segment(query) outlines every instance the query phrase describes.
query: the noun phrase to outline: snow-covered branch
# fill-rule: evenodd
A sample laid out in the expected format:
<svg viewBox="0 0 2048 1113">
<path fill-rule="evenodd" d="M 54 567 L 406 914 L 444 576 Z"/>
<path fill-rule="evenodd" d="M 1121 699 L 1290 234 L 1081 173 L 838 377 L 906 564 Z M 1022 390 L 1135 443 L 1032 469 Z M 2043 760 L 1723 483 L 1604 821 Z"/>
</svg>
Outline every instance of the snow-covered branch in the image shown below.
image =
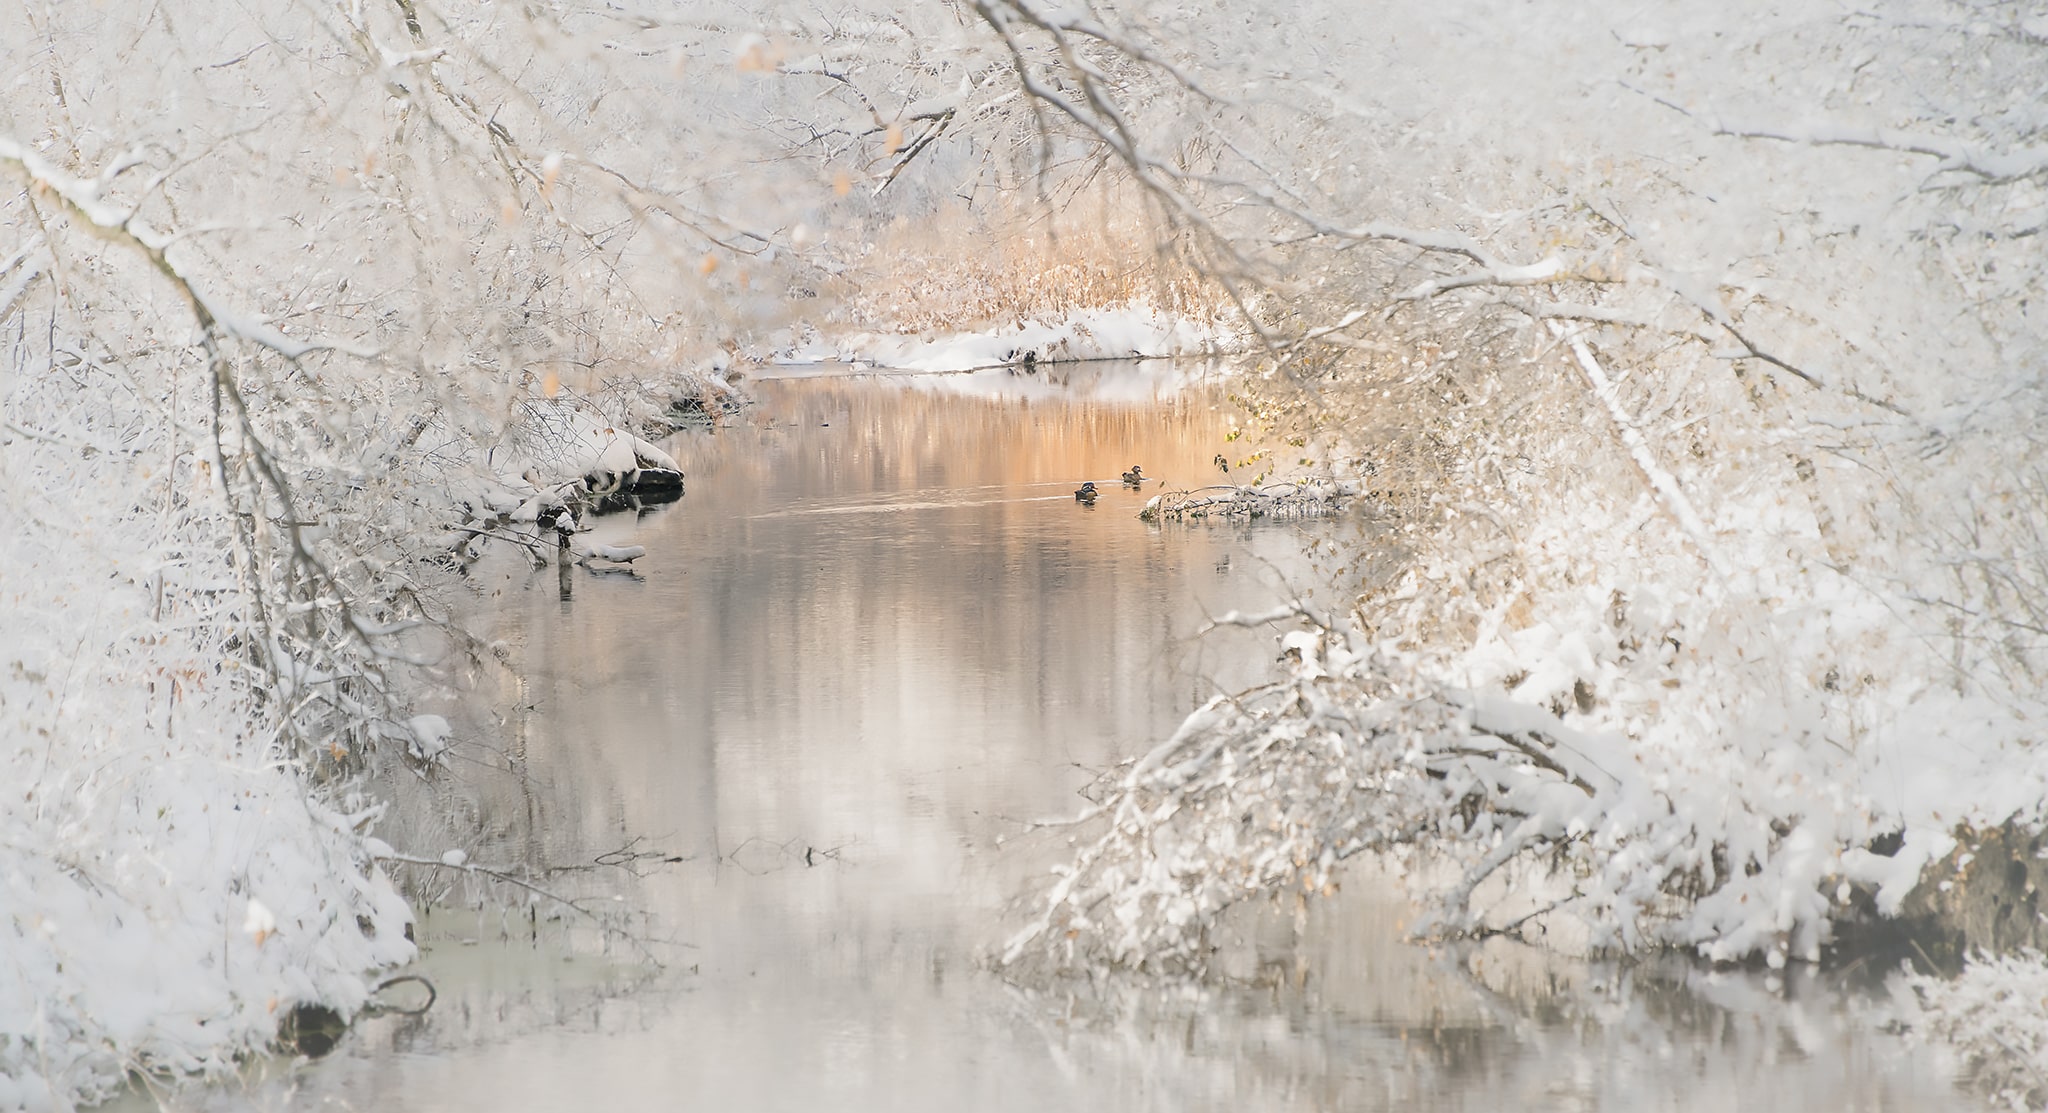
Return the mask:
<svg viewBox="0 0 2048 1113">
<path fill-rule="evenodd" d="M 1818 146 L 1847 146 L 1921 155 L 1939 159 L 1938 170 L 1971 174 L 1989 184 L 2005 184 L 2048 173 L 2048 146 L 1995 151 L 1948 137 L 1889 128 L 1850 125 L 1836 122 L 1819 122 L 1795 125 L 1769 125 L 1726 121 L 1716 116 L 1712 123 L 1713 134 L 1743 138 L 1767 139 L 1787 143 Z"/>
<path fill-rule="evenodd" d="M 1567 342 L 1594 395 L 1615 425 L 1632 459 L 1659 500 L 1716 573 L 1726 575 L 1727 569 L 1718 553 L 1707 526 L 1675 479 L 1656 459 L 1647 441 L 1632 419 L 1622 408 L 1614 386 L 1582 335 L 1556 320 L 1546 322 L 1552 334 Z"/>
<path fill-rule="evenodd" d="M 1804 146 L 1845 146 L 1924 156 L 1939 159 L 1938 172 L 1968 173 L 1988 184 L 2007 184 L 2048 173 L 2048 147 L 2023 147 L 2001 151 L 1948 136 L 1907 129 L 1824 120 L 1789 123 L 1769 123 L 1728 119 L 1715 112 L 1697 112 L 1665 96 L 1644 89 L 1627 81 L 1622 86 L 1686 117 L 1702 121 L 1714 135 L 1768 140 Z"/>
<path fill-rule="evenodd" d="M 1563 263 L 1554 255 L 1537 263 L 1521 266 L 1490 266 L 1480 272 L 1469 272 L 1423 282 L 1397 295 L 1397 300 L 1418 301 L 1452 290 L 1481 286 L 1525 286 L 1551 283 L 1562 280 L 1583 281 L 1582 277 L 1566 274 Z"/>
<path fill-rule="evenodd" d="M 175 237 L 155 230 L 140 218 L 136 208 L 116 205 L 102 198 L 99 182 L 87 182 L 62 172 L 15 139 L 0 134 L 0 163 L 11 163 L 28 178 L 34 191 L 48 191 L 92 233 L 138 251 L 186 297 L 202 328 L 254 343 L 293 361 L 313 352 L 333 350 L 363 358 L 374 358 L 375 351 L 332 340 L 298 340 L 287 336 L 254 316 L 237 312 L 186 274 L 167 254 Z M 100 176 L 102 181 L 111 179 L 119 170 Z"/>
</svg>

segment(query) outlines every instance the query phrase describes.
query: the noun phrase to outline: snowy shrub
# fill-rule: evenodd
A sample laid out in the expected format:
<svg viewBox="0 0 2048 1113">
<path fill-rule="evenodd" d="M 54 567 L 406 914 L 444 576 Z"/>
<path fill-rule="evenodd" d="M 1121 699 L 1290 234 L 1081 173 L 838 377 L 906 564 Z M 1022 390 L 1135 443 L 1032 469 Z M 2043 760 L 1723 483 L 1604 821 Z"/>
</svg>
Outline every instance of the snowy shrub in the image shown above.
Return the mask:
<svg viewBox="0 0 2048 1113">
<path fill-rule="evenodd" d="M 1358 660 L 1344 638 L 1322 631 L 1289 635 L 1292 676 L 1259 689 L 1212 699 L 1169 739 L 1138 760 L 1107 786 L 1102 803 L 1075 821 L 1080 847 L 1045 899 L 1046 910 L 1006 944 L 1003 962 L 1015 966 L 1028 956 L 1048 957 L 1059 967 L 1102 961 L 1156 971 L 1199 972 L 1206 969 L 1206 930 L 1220 912 L 1243 899 L 1284 892 L 1315 893 L 1331 883 L 1334 865 L 1360 851 L 1410 842 L 1443 825 L 1466 787 L 1432 766 L 1431 753 L 1457 749 L 1467 737 L 1454 708 L 1394 679 L 1401 672 L 1384 661 Z M 1496 756 L 1504 769 L 1516 762 L 1505 745 Z"/>
<path fill-rule="evenodd" d="M 1247 395 L 1262 460 L 1298 455 L 1369 479 L 1382 517 L 1366 548 L 1332 562 L 1356 593 L 1342 650 L 1312 672 L 1336 677 L 1354 714 L 1384 713 L 1375 686 L 1398 683 L 1435 709 L 1416 730 L 1416 759 L 1459 792 L 1381 792 L 1391 742 L 1302 698 L 1264 694 L 1190 718 L 1176 752 L 1205 756 L 1186 786 L 1124 772 L 1011 958 L 1198 967 L 1204 928 L 1232 900 L 1323 884 L 1322 863 L 1373 845 L 1411 840 L 1456 869 L 1414 875 L 1445 933 L 1543 930 L 1611 949 L 1682 945 L 1714 960 L 1815 960 L 1843 921 L 1899 914 L 1931 865 L 1953 861 L 1958 829 L 2040 824 L 2048 774 L 2042 751 L 2042 387 L 2042 176 L 2039 19 L 2016 7 L 1955 5 L 1830 12 L 1670 7 L 1629 16 L 1474 5 L 1471 22 L 1378 9 L 1372 22 L 1303 15 L 1275 29 L 1176 30 L 1135 20 L 1121 31 L 1135 56 L 1169 40 L 1206 90 L 1244 88 L 1235 59 L 1288 56 L 1318 75 L 1300 127 L 1278 122 L 1289 110 L 1251 96 L 1215 115 L 1214 165 L 1198 169 L 1106 141 L 1163 200 L 1221 216 L 1184 223 L 1238 243 L 1235 277 L 1273 293 L 1249 302 L 1274 357 Z M 1348 82 L 1334 58 L 1374 56 L 1371 83 Z"/>
<path fill-rule="evenodd" d="M 0 509 L 11 523 L 0 603 L 0 981 L 0 1108 L 57 1108 L 107 1095 L 133 1071 L 161 1075 L 227 1069 L 238 1055 L 266 1046 L 296 1004 L 323 1004 L 349 1013 L 363 1004 L 374 972 L 411 959 L 410 913 L 360 837 L 378 809 L 350 794 L 312 790 L 279 740 L 289 729 L 341 724 L 312 706 L 350 697 L 344 684 L 300 668 L 273 678 L 264 671 L 282 647 L 256 644 L 249 562 L 214 466 L 194 452 L 174 404 L 107 366 L 61 357 L 30 374 L 0 378 L 8 429 L 0 445 Z"/>
</svg>

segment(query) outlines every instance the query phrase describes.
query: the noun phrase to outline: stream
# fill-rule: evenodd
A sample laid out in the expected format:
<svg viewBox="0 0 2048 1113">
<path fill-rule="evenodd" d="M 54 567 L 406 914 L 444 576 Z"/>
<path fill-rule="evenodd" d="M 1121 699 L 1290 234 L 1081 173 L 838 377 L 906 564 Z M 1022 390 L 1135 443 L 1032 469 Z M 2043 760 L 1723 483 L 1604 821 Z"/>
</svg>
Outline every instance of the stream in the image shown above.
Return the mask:
<svg viewBox="0 0 2048 1113">
<path fill-rule="evenodd" d="M 1236 411 L 1209 367 L 1147 363 L 912 378 L 782 371 L 749 384 L 759 404 L 668 443 L 689 478 L 680 503 L 595 520 L 597 540 L 647 547 L 634 575 L 575 572 L 564 599 L 553 569 L 536 573 L 510 559 L 478 566 L 483 623 L 514 665 L 459 722 L 453 764 L 426 792 L 481 833 L 465 847 L 475 860 L 555 868 L 560 893 L 586 896 L 629 940 L 549 901 L 486 900 L 459 874 L 419 926 L 423 972 L 441 994 L 426 1014 L 361 1020 L 324 1059 L 255 1062 L 237 1080 L 132 1101 L 191 1109 L 562 1110 L 1914 1110 L 1968 1107 L 1944 1061 L 1877 1030 L 1877 970 L 1714 971 L 1680 961 L 1593 964 L 1506 943 L 1432 949 L 1402 941 L 1412 911 L 1394 878 L 1362 865 L 1330 901 L 1241 916 L 1216 985 L 1176 987 L 1113 979 L 1082 989 L 1009 985 L 982 961 L 1020 917 L 1014 903 L 1057 861 L 1065 836 L 1032 821 L 1076 813 L 1094 776 L 1161 740 L 1204 698 L 1263 678 L 1281 629 L 1201 629 L 1211 615 L 1264 609 L 1323 579 L 1329 551 L 1364 528 L 1355 516 L 1295 523 L 1148 525 L 1135 514 L 1160 483 L 1130 491 L 1117 477 L 1134 462 L 1175 488 L 1219 482 Z M 378 834 L 425 851 L 431 831 L 396 826 Z M 1103 488 L 1092 508 L 1071 496 L 1086 478 Z"/>
</svg>

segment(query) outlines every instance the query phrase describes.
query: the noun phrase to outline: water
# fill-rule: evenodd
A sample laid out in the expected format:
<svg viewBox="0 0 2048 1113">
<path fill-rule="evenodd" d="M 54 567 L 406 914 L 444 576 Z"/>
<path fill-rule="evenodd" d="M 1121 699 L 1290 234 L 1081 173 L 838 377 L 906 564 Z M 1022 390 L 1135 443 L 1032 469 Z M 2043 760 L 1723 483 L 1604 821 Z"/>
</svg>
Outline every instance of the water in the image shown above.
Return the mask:
<svg viewBox="0 0 2048 1113">
<path fill-rule="evenodd" d="M 1409 910 L 1391 880 L 1358 871 L 1335 901 L 1244 915 L 1224 964 L 1237 979 L 1197 991 L 1116 982 L 1079 993 L 1005 984 L 979 963 L 1015 916 L 1008 903 L 1058 857 L 1061 836 L 1029 821 L 1074 812 L 1096 773 L 1150 746 L 1211 692 L 1260 677 L 1278 630 L 1198 632 L 1209 615 L 1263 608 L 1316 580 L 1305 545 L 1358 533 L 1357 520 L 1241 528 L 1150 526 L 1134 517 L 1146 496 L 1116 483 L 1130 463 L 1184 486 L 1215 481 L 1217 454 L 1235 455 L 1229 403 L 1178 368 L 1113 365 L 1080 370 L 1064 385 L 997 372 L 941 379 L 793 378 L 756 384 L 762 402 L 723 428 L 675 438 L 690 490 L 673 508 L 600 520 L 599 540 L 647 546 L 637 577 L 574 574 L 564 600 L 554 577 L 505 562 L 480 568 L 487 619 L 519 669 L 466 719 L 457 772 L 433 788 L 477 859 L 532 868 L 590 866 L 609 850 L 641 855 L 634 866 L 557 873 L 551 881 L 641 937 L 602 944 L 589 919 L 554 906 L 461 908 L 475 893 L 457 882 L 420 931 L 441 999 L 424 1017 L 366 1019 L 327 1060 L 260 1064 L 235 1084 L 172 1095 L 170 1105 L 203 1108 L 929 1110 L 1927 1109 L 1962 1105 L 1941 1065 L 1872 1029 L 1870 1000 L 1810 972 L 1778 981 L 1664 962 L 1623 968 L 1572 961 L 1508 945 L 1433 951 L 1400 941 Z M 430 826 L 386 829 L 393 842 L 436 851 Z M 1084 478 L 1104 488 L 1093 509 L 1071 498 Z"/>
</svg>

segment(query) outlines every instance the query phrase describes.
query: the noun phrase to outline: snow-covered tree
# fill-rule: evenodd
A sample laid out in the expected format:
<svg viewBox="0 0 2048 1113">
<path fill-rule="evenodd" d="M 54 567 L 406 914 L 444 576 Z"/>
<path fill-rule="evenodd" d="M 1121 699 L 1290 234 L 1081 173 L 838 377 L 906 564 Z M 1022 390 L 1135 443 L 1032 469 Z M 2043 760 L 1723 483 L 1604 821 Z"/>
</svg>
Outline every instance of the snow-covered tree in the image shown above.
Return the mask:
<svg viewBox="0 0 2048 1113">
<path fill-rule="evenodd" d="M 1373 543 L 1406 555 L 1372 560 L 1348 615 L 1316 617 L 1289 682 L 1191 718 L 1181 736 L 1115 777 L 1083 853 L 1009 955 L 1200 968 L 1205 926 L 1231 901 L 1330 883 L 1333 861 L 1367 848 L 1427 847 L 1445 932 L 1539 931 L 1575 946 L 1689 945 L 1714 958 L 1813 959 L 1839 923 L 1905 911 L 1922 874 L 1980 828 L 2039 822 L 2039 446 L 2043 188 L 2041 15 L 2019 6 L 1887 6 L 1850 13 L 1761 8 L 1540 11 L 1474 3 L 1416 13 L 1308 11 L 1277 25 L 1146 14 L 1105 35 L 991 19 L 1015 35 L 1090 37 L 1131 60 L 1171 57 L 1174 83 L 1209 102 L 1150 149 L 1104 125 L 1102 140 L 1193 232 L 1224 241 L 1277 372 L 1257 408 L 1277 444 L 1377 477 L 1385 520 Z M 1115 120 L 1099 102 L 1134 98 L 1105 81 L 1061 110 Z M 1158 153 L 1204 150 L 1193 166 Z"/>
</svg>

